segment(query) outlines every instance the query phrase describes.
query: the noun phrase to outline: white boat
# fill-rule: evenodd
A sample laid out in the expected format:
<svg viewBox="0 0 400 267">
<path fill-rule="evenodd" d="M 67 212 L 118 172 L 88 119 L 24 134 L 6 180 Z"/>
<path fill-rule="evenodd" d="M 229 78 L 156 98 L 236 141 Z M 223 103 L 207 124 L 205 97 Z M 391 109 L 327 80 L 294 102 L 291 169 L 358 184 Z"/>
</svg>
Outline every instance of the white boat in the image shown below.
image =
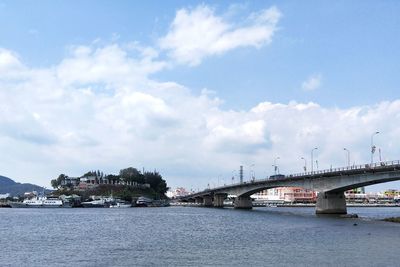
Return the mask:
<svg viewBox="0 0 400 267">
<path fill-rule="evenodd" d="M 101 199 L 97 199 L 90 201 L 82 202 L 81 205 L 86 208 L 101 208 L 108 207 L 112 202 L 113 204 L 114 200 L 113 198 L 99 198 Z"/>
<path fill-rule="evenodd" d="M 36 197 L 30 199 L 26 199 L 22 202 L 11 202 L 10 205 L 13 208 L 58 208 L 63 207 L 63 203 L 60 199 L 53 197 L 40 196 L 36 196 Z"/>
<path fill-rule="evenodd" d="M 153 200 L 142 196 L 138 198 L 136 202 L 136 207 L 147 207 L 151 205 L 153 201 Z"/>
<path fill-rule="evenodd" d="M 123 203 L 116 202 L 118 203 L 110 205 L 110 208 L 130 208 L 131 206 L 131 204 Z"/>
</svg>

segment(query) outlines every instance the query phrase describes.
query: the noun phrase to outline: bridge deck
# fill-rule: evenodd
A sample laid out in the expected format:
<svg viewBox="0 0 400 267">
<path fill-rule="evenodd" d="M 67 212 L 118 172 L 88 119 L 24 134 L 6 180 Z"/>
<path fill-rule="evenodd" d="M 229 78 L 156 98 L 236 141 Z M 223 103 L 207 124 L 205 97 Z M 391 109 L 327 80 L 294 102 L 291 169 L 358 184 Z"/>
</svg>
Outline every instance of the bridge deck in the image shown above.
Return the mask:
<svg viewBox="0 0 400 267">
<path fill-rule="evenodd" d="M 207 189 L 203 191 L 188 195 L 180 198 L 184 199 L 195 197 L 201 195 L 211 194 L 215 191 L 219 191 L 219 190 L 236 188 L 240 186 L 251 184 L 257 185 L 258 184 L 264 184 L 267 182 L 275 182 L 293 180 L 305 179 L 324 178 L 342 176 L 349 176 L 353 175 L 371 173 L 388 172 L 393 171 L 400 170 L 400 160 L 390 161 L 371 164 L 355 165 L 346 167 L 338 168 L 333 168 L 319 171 L 293 174 L 286 175 L 281 178 L 277 179 L 272 179 L 270 178 L 253 180 L 248 182 L 239 183 Z"/>
</svg>

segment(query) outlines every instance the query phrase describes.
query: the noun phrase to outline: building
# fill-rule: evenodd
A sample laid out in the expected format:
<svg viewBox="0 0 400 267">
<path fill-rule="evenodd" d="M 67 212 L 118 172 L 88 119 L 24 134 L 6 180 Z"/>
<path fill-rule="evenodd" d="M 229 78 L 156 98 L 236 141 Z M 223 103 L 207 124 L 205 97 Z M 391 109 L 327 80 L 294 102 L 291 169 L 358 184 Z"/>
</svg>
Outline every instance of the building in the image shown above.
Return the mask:
<svg viewBox="0 0 400 267">
<path fill-rule="evenodd" d="M 299 187 L 279 187 L 265 190 L 252 196 L 255 200 L 268 202 L 271 203 L 314 203 L 316 200 L 316 192 L 306 189 Z"/>
<path fill-rule="evenodd" d="M 359 187 L 361 188 L 357 188 L 346 191 L 345 193 L 352 194 L 365 194 L 365 187 Z"/>
<path fill-rule="evenodd" d="M 61 187 L 73 187 L 78 186 L 80 182 L 80 178 L 78 177 L 65 177 L 61 182 Z"/>
<path fill-rule="evenodd" d="M 100 185 L 117 185 L 132 186 L 136 188 L 141 188 L 143 189 L 150 188 L 150 184 L 147 183 L 143 184 L 138 183 L 133 181 L 129 182 L 122 181 L 118 179 L 105 179 L 107 178 L 102 176 L 90 175 L 92 176 L 74 177 L 65 177 L 61 182 L 61 188 L 68 189 L 72 189 L 80 191 L 83 191 L 97 187 Z"/>
<path fill-rule="evenodd" d="M 166 195 L 168 196 L 166 197 L 172 198 L 181 197 L 189 194 L 189 193 L 186 189 L 182 187 L 179 187 L 174 190 L 169 190 Z"/>
</svg>

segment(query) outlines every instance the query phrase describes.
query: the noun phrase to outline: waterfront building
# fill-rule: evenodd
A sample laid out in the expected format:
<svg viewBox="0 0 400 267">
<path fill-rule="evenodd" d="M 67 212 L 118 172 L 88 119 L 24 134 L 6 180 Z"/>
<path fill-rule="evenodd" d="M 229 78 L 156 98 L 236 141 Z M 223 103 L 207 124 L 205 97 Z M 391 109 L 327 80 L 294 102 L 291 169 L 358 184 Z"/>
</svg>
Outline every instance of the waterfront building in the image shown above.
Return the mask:
<svg viewBox="0 0 400 267">
<path fill-rule="evenodd" d="M 167 197 L 172 198 L 180 197 L 185 196 L 189 194 L 189 190 L 188 192 L 185 188 L 181 187 L 179 187 L 174 190 L 170 190 L 166 193 Z"/>
<path fill-rule="evenodd" d="M 352 194 L 365 194 L 365 187 L 359 187 L 361 188 L 357 188 L 351 189 L 346 191 L 345 193 Z"/>
<path fill-rule="evenodd" d="M 371 196 L 371 199 L 375 199 L 377 198 L 373 195 L 369 196 L 367 194 L 363 193 L 355 193 L 351 190 L 347 191 L 345 193 L 346 202 L 351 203 L 368 203 L 370 202 L 369 200 Z"/>
<path fill-rule="evenodd" d="M 400 197 L 400 196 L 397 192 L 397 190 L 388 190 L 384 192 L 372 193 L 352 193 L 352 191 L 346 191 L 345 194 L 346 202 L 350 203 L 379 204 L 393 203 L 397 202 Z"/>
<path fill-rule="evenodd" d="M 384 193 L 385 195 L 389 197 L 394 197 L 392 198 L 400 196 L 400 190 L 392 189 L 387 189 Z"/>
<path fill-rule="evenodd" d="M 111 185 L 132 186 L 138 188 L 147 189 L 145 188 L 150 188 L 150 184 L 146 183 L 142 184 L 132 181 L 126 182 L 128 181 L 122 181 L 119 179 L 108 179 L 103 176 L 92 175 L 87 176 L 79 177 L 70 177 L 66 176 L 60 183 L 61 188 L 66 189 L 72 189 L 80 191 L 83 191 L 97 187 L 100 185 Z"/>
<path fill-rule="evenodd" d="M 263 201 L 271 203 L 314 203 L 316 200 L 316 192 L 306 189 L 299 187 L 280 187 L 264 190 L 259 193 L 252 195 L 252 198 L 259 201 Z"/>
</svg>

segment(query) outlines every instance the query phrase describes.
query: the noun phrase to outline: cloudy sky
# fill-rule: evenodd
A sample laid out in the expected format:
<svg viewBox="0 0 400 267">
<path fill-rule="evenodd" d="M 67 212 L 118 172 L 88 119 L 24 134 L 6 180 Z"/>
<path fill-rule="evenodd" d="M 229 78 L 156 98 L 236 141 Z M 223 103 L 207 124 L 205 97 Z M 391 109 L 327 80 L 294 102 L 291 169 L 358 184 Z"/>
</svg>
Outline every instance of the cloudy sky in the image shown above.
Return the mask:
<svg viewBox="0 0 400 267">
<path fill-rule="evenodd" d="M 223 183 L 231 183 L 240 165 L 244 166 L 247 180 L 251 169 L 259 179 L 273 174 L 274 158 L 283 174 L 302 172 L 305 157 L 310 170 L 311 151 L 314 147 L 314 169 L 347 166 L 347 148 L 350 152 L 351 164 L 369 163 L 371 135 L 375 132 L 374 143 L 377 147 L 374 161 L 400 159 L 400 15 L 400 1 L 332 1 L 246 1 L 242 2 L 222 1 L 47 1 L 0 1 L 0 173 L 21 182 L 31 182 L 49 187 L 49 181 L 62 173 L 77 177 L 90 170 L 99 169 L 107 173 L 116 173 L 122 168 L 130 166 L 160 171 L 171 187 L 182 186 L 196 190 Z M 400 187 L 398 182 L 373 187 L 368 191 Z"/>
</svg>

